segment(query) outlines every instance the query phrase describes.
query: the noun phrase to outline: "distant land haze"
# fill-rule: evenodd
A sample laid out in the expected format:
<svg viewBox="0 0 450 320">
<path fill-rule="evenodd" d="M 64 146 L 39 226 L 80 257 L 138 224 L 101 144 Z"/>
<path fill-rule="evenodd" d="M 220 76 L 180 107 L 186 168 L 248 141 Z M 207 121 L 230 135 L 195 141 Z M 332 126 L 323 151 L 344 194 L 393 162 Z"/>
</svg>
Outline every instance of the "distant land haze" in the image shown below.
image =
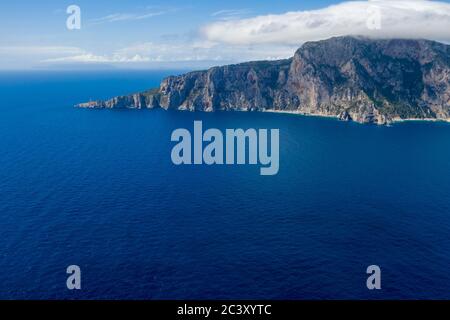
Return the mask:
<svg viewBox="0 0 450 320">
<path fill-rule="evenodd" d="M 439 120 L 450 121 L 450 45 L 428 40 L 396 39 L 372 39 L 356 36 L 333 37 L 327 40 L 305 43 L 290 59 L 274 61 L 259 61 L 223 66 L 166 78 L 162 81 L 159 87 L 143 92 L 124 96 L 120 96 L 104 101 L 89 101 L 75 106 L 85 108 L 117 108 L 148 109 L 157 108 L 196 111 L 261 111 L 284 112 L 335 117 L 344 120 L 351 120 L 362 123 L 388 124 L 394 121 L 411 120 Z"/>
</svg>

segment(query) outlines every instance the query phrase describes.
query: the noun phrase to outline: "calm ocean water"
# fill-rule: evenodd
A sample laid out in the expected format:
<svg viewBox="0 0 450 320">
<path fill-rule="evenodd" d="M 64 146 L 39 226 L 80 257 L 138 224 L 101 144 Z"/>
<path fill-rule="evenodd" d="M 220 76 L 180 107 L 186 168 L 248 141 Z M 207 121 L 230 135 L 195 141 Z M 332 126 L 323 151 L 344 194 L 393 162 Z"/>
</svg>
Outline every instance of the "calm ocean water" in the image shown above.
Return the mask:
<svg viewBox="0 0 450 320">
<path fill-rule="evenodd" d="M 384 127 L 341 122 L 331 119 L 260 113 L 200 113 L 152 111 L 84 110 L 72 108 L 75 103 L 134 92 L 156 86 L 168 72 L 104 72 L 64 73 L 26 72 L 0 74 L 0 298 L 40 299 L 117 298 L 132 299 L 271 298 L 275 299 L 416 298 L 450 298 L 450 124 L 416 122 Z M 176 127 L 192 128 L 193 120 L 203 120 L 204 127 L 231 128 L 280 128 L 280 170 L 277 176 L 260 176 L 258 166 L 173 166 L 170 157 L 170 134 Z M 366 266 L 378 264 L 382 270 L 382 291 L 369 291 L 366 287 Z M 78 264 L 82 271 L 82 291 L 66 290 L 66 266 Z"/>
</svg>

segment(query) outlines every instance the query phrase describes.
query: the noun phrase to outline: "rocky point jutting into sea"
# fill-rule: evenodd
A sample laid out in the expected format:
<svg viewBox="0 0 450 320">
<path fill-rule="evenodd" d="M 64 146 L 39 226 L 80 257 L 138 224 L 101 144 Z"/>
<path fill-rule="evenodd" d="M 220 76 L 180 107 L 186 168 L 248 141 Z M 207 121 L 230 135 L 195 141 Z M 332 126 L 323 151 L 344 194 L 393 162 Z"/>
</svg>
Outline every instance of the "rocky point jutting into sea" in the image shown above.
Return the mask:
<svg viewBox="0 0 450 320">
<path fill-rule="evenodd" d="M 314 42 L 307 42 L 298 49 L 293 57 L 285 60 L 252 62 L 216 67 L 203 71 L 197 71 L 178 76 L 171 76 L 163 80 L 159 88 L 129 95 L 116 97 L 106 101 L 94 101 L 78 104 L 77 107 L 88 108 L 131 108 L 135 109 L 156 108 L 198 111 L 229 111 L 227 110 L 289 112 L 310 115 L 320 115 L 337 117 L 343 120 L 351 120 L 363 123 L 385 124 L 402 119 L 417 119 L 450 120 L 450 46 L 438 42 L 426 40 L 392 39 L 373 39 L 345 36 Z"/>
</svg>

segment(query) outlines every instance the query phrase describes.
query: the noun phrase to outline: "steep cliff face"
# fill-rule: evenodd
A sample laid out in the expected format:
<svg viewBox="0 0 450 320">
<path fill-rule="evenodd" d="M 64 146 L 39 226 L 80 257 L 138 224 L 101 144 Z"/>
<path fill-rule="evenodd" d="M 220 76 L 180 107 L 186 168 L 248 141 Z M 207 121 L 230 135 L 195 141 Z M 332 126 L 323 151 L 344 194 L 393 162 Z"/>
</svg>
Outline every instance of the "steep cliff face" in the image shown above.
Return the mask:
<svg viewBox="0 0 450 320">
<path fill-rule="evenodd" d="M 399 119 L 450 119 L 450 46 L 436 42 L 424 40 L 374 40 L 356 37 L 339 37 L 322 41 L 305 43 L 295 54 L 293 58 L 285 60 L 252 62 L 213 68 L 206 71 L 198 71 L 179 76 L 172 76 L 163 80 L 159 88 L 128 96 L 117 97 L 107 101 L 97 101 L 80 104 L 79 107 L 105 108 L 157 108 L 199 111 L 232 110 L 265 111 L 287 111 L 308 114 L 336 116 L 344 120 L 352 120 L 364 123 L 374 123 L 383 124 Z"/>
</svg>

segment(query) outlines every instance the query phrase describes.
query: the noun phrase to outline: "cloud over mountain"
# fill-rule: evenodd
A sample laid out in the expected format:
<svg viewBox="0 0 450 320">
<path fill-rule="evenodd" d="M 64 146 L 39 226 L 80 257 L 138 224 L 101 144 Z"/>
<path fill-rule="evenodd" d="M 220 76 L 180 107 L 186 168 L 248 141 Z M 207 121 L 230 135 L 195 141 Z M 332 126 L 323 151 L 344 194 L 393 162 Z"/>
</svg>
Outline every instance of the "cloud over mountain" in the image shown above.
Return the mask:
<svg viewBox="0 0 450 320">
<path fill-rule="evenodd" d="M 372 1 L 349 1 L 317 10 L 289 12 L 282 14 L 276 14 L 258 16 L 251 18 L 226 21 L 218 21 L 207 25 L 202 28 L 202 33 L 208 40 L 231 44 L 281 44 L 286 45 L 295 44 L 349 34 L 388 38 L 424 38 L 450 42 L 450 4 L 445 2 L 421 0 L 374 0 Z"/>
</svg>

